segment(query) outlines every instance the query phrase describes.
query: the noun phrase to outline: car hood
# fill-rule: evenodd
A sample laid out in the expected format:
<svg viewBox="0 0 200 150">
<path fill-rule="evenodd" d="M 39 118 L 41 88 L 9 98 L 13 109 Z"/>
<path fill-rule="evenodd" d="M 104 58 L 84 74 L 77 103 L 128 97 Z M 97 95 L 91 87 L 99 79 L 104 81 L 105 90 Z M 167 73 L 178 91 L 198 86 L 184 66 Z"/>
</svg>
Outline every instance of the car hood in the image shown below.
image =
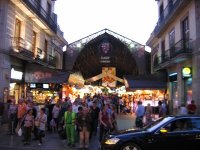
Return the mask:
<svg viewBox="0 0 200 150">
<path fill-rule="evenodd" d="M 121 130 L 117 132 L 110 134 L 111 137 L 116 137 L 126 135 L 131 135 L 129 134 L 133 135 L 136 134 L 134 135 L 138 134 L 136 135 L 141 134 L 145 134 L 146 132 L 146 131 L 141 129 L 137 129 L 131 128 L 132 129 Z"/>
</svg>

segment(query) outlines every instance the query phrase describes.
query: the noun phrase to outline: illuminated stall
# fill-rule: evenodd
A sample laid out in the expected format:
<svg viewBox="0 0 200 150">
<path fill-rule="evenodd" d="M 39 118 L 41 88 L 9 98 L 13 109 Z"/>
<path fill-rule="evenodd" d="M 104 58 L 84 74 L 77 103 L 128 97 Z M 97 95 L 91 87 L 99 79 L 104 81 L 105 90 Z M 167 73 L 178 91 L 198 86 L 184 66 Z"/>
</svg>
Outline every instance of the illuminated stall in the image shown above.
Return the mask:
<svg viewBox="0 0 200 150">
<path fill-rule="evenodd" d="M 46 68 L 45 67 L 34 64 L 27 64 L 26 66 L 26 70 L 25 79 L 27 86 L 27 98 L 29 98 L 38 103 L 45 103 L 45 101 L 53 100 L 54 104 L 58 99 L 61 99 L 62 97 L 62 84 L 67 83 L 68 77 L 69 77 L 69 73 L 67 72 L 63 72 L 59 70 L 52 69 Z"/>
<path fill-rule="evenodd" d="M 162 101 L 167 99 L 167 89 L 166 74 L 163 72 L 161 72 L 161 73 L 149 75 L 131 76 L 124 76 L 125 84 L 127 91 L 129 91 L 133 92 L 134 98 L 137 101 L 142 101 L 145 106 L 147 106 L 148 103 L 152 105 L 150 106 L 157 107 L 158 105 L 158 101 Z"/>
</svg>

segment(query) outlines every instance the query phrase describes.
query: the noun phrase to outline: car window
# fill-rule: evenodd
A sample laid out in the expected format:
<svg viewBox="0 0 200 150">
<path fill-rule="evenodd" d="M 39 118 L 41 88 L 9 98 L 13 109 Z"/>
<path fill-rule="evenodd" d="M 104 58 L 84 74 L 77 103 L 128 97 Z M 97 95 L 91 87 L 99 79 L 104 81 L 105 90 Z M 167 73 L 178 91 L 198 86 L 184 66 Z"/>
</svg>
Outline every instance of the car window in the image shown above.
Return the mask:
<svg viewBox="0 0 200 150">
<path fill-rule="evenodd" d="M 157 129 L 161 126 L 169 121 L 175 117 L 165 117 L 167 118 L 162 118 L 155 122 L 149 126 L 148 126 L 145 128 L 143 129 L 148 131 L 151 132 Z"/>
<path fill-rule="evenodd" d="M 180 118 L 182 119 L 178 119 L 171 122 L 163 127 L 163 128 L 168 130 L 168 132 L 172 132 L 183 131 L 192 130 L 192 126 L 191 121 L 189 118 Z"/>
<path fill-rule="evenodd" d="M 200 118 L 192 118 L 192 129 L 195 130 L 200 130 Z"/>
</svg>

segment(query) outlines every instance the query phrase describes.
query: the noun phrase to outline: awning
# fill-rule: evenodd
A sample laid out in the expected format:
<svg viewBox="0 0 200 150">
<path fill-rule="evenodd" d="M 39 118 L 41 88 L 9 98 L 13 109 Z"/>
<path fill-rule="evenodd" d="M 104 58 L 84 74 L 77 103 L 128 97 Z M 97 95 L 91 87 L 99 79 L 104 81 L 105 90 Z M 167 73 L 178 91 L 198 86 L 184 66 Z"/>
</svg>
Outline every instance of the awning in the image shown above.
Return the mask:
<svg viewBox="0 0 200 150">
<path fill-rule="evenodd" d="M 46 67 L 40 65 L 27 63 L 26 65 L 25 72 L 25 82 L 28 83 L 55 83 L 59 84 L 64 83 L 68 83 L 68 79 L 70 74 L 69 72 L 65 72 L 60 70 L 53 69 Z"/>
<path fill-rule="evenodd" d="M 161 89 L 165 90 L 167 86 L 167 81 L 166 74 L 162 72 L 159 72 L 161 73 L 146 75 L 132 76 L 130 75 L 124 76 L 125 85 L 127 90 L 152 90 Z"/>
</svg>

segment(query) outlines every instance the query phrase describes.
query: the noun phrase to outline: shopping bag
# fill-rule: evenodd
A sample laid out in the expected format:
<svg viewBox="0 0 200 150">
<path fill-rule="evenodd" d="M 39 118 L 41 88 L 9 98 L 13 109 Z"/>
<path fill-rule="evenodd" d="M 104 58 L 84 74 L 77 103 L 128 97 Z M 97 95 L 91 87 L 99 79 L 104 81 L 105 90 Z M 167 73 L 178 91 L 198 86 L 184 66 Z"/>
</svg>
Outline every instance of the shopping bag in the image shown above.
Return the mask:
<svg viewBox="0 0 200 150">
<path fill-rule="evenodd" d="M 20 127 L 17 133 L 19 135 L 17 136 L 22 136 L 22 129 Z"/>
</svg>

